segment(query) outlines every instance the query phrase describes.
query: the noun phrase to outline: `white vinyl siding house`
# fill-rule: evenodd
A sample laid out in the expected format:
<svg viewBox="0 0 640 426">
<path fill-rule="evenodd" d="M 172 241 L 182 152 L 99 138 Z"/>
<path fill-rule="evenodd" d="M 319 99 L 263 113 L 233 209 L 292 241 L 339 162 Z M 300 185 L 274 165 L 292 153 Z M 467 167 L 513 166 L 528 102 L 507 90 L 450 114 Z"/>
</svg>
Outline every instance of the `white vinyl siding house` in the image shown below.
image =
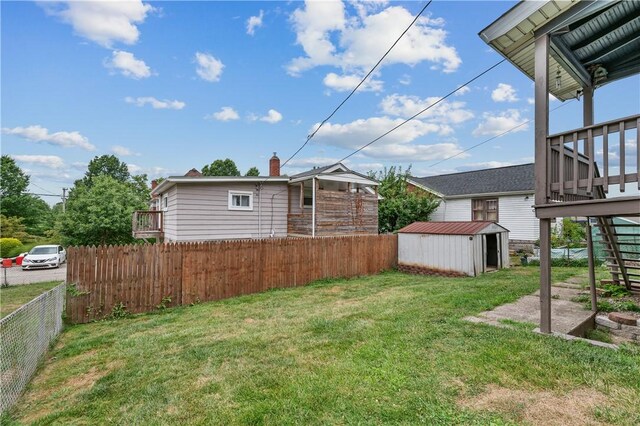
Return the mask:
<svg viewBox="0 0 640 426">
<path fill-rule="evenodd" d="M 539 222 L 534 213 L 534 173 L 533 164 L 520 165 L 420 178 L 410 178 L 409 184 L 440 197 L 440 204 L 429 220 L 436 221 L 458 221 L 493 220 L 497 217 L 496 223 L 508 230 L 512 248 L 520 248 L 522 243 L 531 249 L 539 234 Z"/>
<path fill-rule="evenodd" d="M 533 214 L 533 193 L 529 194 L 511 195 L 498 196 L 498 224 L 510 231 L 509 236 L 511 240 L 519 240 L 534 241 L 538 238 L 539 232 L 539 225 L 537 220 Z M 461 199 L 455 199 L 441 200 L 440 204 L 436 211 L 431 215 L 431 220 L 436 221 L 468 221 L 472 220 L 472 198 L 463 198 Z"/>
</svg>

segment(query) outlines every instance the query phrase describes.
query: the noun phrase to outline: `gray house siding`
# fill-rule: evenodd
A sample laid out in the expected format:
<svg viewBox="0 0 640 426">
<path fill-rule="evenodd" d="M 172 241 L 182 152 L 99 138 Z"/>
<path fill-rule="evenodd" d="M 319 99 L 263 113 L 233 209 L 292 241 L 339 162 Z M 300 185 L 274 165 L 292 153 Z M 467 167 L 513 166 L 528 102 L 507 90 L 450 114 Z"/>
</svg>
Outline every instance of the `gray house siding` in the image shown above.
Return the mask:
<svg viewBox="0 0 640 426">
<path fill-rule="evenodd" d="M 176 215 L 176 233 L 171 233 L 172 237 L 165 233 L 165 239 L 176 241 L 201 241 L 223 239 L 256 238 L 269 237 L 273 229 L 275 237 L 284 237 L 287 233 L 287 183 L 266 183 L 261 192 L 257 190 L 255 183 L 226 183 L 214 184 L 208 183 L 196 184 L 177 184 L 172 188 L 177 188 L 177 202 L 175 208 L 176 213 L 172 213 L 166 216 Z M 238 191 L 251 192 L 253 196 L 253 209 L 249 211 L 228 209 L 229 191 Z"/>
<path fill-rule="evenodd" d="M 160 209 L 164 210 L 163 221 L 164 239 L 174 241 L 177 239 L 177 188 L 175 185 L 160 197 Z M 167 196 L 167 209 L 164 208 L 164 197 Z"/>
</svg>

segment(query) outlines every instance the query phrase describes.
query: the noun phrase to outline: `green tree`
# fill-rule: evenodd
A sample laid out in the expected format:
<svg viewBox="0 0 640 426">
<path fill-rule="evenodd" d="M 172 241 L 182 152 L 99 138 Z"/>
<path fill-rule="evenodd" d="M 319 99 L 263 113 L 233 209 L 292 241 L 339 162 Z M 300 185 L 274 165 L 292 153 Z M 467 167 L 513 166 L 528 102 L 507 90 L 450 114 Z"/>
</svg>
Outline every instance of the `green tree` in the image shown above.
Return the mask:
<svg viewBox="0 0 640 426">
<path fill-rule="evenodd" d="M 559 232 L 554 228 L 552 232 L 551 243 L 554 248 L 562 247 L 573 248 L 584 247 L 586 239 L 586 227 L 574 221 L 570 218 L 563 218 L 561 230 Z"/>
<path fill-rule="evenodd" d="M 260 173 L 258 168 L 254 166 L 255 167 L 252 167 L 246 172 L 245 176 L 260 176 Z"/>
<path fill-rule="evenodd" d="M 120 182 L 127 182 L 131 177 L 127 164 L 121 161 L 114 155 L 104 155 L 100 156 L 96 156 L 89 162 L 87 171 L 82 181 L 87 185 L 91 185 L 94 178 L 103 175 L 107 175 Z"/>
<path fill-rule="evenodd" d="M 8 196 L 17 196 L 21 195 L 26 191 L 29 184 L 29 176 L 25 174 L 17 164 L 14 159 L 7 155 L 2 155 L 0 163 L 0 197 L 4 198 Z"/>
<path fill-rule="evenodd" d="M 148 201 L 132 182 L 122 182 L 108 175 L 97 175 L 92 178 L 92 186 L 77 185 L 72 192 L 67 202 L 66 213 L 61 217 L 60 228 L 64 244 L 75 245 L 124 244 L 133 242 L 131 223 L 132 214 L 136 210 L 146 209 Z"/>
<path fill-rule="evenodd" d="M 8 218 L 19 218 L 25 227 L 26 231 L 31 234 L 42 235 L 52 225 L 50 209 L 47 203 L 37 196 L 26 193 L 30 178 L 16 163 L 14 159 L 6 155 L 1 156 L 0 170 L 1 174 L 0 189 L 0 210 L 1 214 Z"/>
<path fill-rule="evenodd" d="M 408 190 L 407 183 L 407 179 L 410 175 L 410 168 L 403 172 L 401 166 L 399 169 L 393 166 L 378 173 L 373 172 L 369 172 L 369 175 L 380 182 L 379 193 L 383 198 L 379 203 L 378 209 L 379 229 L 381 233 L 396 231 L 416 221 L 428 221 L 432 212 L 439 206 L 439 200 L 430 194 L 423 192 L 413 192 Z"/>
<path fill-rule="evenodd" d="M 222 160 L 218 159 L 208 165 L 205 165 L 202 169 L 202 174 L 205 176 L 240 176 L 241 174 L 234 161 L 228 158 Z"/>
<path fill-rule="evenodd" d="M 4 238 L 15 238 L 21 241 L 26 241 L 29 237 L 27 232 L 26 227 L 22 222 L 22 218 L 16 217 L 7 217 L 3 215 L 0 215 L 0 235 Z"/>
</svg>

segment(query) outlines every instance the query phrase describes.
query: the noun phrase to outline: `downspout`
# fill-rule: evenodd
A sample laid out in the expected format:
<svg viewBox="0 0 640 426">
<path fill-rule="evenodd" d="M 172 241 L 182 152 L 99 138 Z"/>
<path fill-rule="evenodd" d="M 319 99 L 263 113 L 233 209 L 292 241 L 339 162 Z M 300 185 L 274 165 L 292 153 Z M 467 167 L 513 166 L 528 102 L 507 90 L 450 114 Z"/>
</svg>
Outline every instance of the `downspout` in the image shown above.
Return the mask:
<svg viewBox="0 0 640 426">
<path fill-rule="evenodd" d="M 262 217 L 261 212 L 262 201 L 261 203 L 262 184 L 260 182 L 257 186 L 259 197 L 259 207 L 258 211 L 259 217 L 258 216 L 259 228 L 259 238 L 262 238 L 262 234 L 261 221 Z"/>
<path fill-rule="evenodd" d="M 315 237 L 316 221 L 316 177 L 313 177 L 312 182 L 312 237 Z"/>
</svg>

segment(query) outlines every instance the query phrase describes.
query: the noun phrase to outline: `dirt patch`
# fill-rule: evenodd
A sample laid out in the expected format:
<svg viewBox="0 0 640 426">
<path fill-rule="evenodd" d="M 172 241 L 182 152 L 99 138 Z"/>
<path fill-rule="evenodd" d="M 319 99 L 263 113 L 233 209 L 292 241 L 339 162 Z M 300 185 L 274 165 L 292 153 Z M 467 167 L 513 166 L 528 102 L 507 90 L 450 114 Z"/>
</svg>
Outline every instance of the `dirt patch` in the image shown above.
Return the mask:
<svg viewBox="0 0 640 426">
<path fill-rule="evenodd" d="M 68 390 L 64 399 L 73 398 L 80 393 L 92 388 L 98 380 L 105 376 L 114 370 L 121 367 L 123 363 L 119 361 L 113 361 L 101 367 L 94 366 L 84 373 L 72 376 L 57 388 Z M 38 410 L 25 410 L 26 416 L 20 420 L 26 423 L 31 423 L 36 421 L 41 417 L 51 412 L 51 405 L 55 404 L 58 400 L 50 400 L 51 393 L 51 389 L 46 386 L 37 386 L 41 390 L 37 392 L 30 392 L 25 395 L 25 405 L 28 407 L 45 401 Z M 77 359 L 81 357 L 93 356 L 96 351 L 90 351 L 73 358 Z M 46 380 L 47 375 L 46 370 L 36 377 L 41 380 Z"/>
<path fill-rule="evenodd" d="M 504 414 L 515 420 L 535 425 L 599 425 L 603 424 L 594 419 L 593 412 L 597 406 L 605 406 L 609 399 L 601 393 L 591 389 L 577 389 L 565 394 L 557 394 L 547 391 L 538 391 L 516 390 L 490 385 L 485 392 L 473 398 L 459 402 L 462 406 L 475 410 L 483 410 Z"/>
</svg>

